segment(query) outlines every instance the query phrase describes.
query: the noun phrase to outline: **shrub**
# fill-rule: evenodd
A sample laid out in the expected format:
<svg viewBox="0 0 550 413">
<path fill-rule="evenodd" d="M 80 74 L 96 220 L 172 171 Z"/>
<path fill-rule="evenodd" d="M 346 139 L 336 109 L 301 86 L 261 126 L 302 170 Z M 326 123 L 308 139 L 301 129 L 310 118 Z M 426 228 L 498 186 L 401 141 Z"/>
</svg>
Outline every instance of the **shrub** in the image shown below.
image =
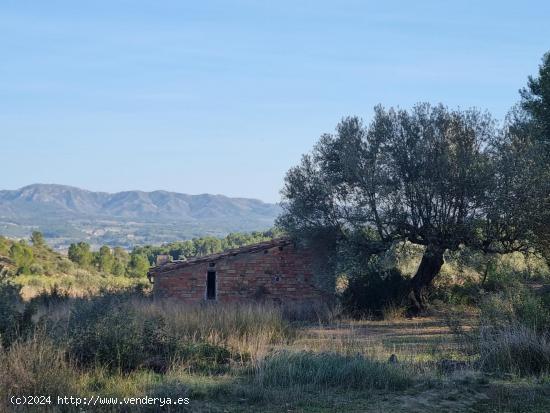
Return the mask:
<svg viewBox="0 0 550 413">
<path fill-rule="evenodd" d="M 45 270 L 44 270 L 43 266 L 37 263 L 34 263 L 30 265 L 29 270 L 30 274 L 32 274 L 39 275 L 44 274 Z"/>
<path fill-rule="evenodd" d="M 412 381 L 406 371 L 399 366 L 378 361 L 371 360 L 359 355 L 353 356 L 347 356 L 334 353 L 288 352 L 279 352 L 265 359 L 258 369 L 257 377 L 261 385 L 266 386 L 288 387 L 303 386 L 316 388 L 333 387 L 346 389 L 351 388 L 363 390 L 376 389 L 398 390 L 408 387 Z"/>
<path fill-rule="evenodd" d="M 131 299 L 136 294 L 106 294 L 100 297 L 78 302 L 73 309 L 69 322 L 68 339 L 70 355 L 81 365 L 90 366 L 101 364 L 110 369 L 129 371 L 141 368 L 147 368 L 159 372 L 165 372 L 173 360 L 177 360 L 190 370 L 197 371 L 219 372 L 224 370 L 230 359 L 231 353 L 224 346 L 205 342 L 205 338 L 178 335 L 176 331 L 168 328 L 164 316 L 157 312 L 138 311 L 139 307 L 137 299 Z"/>
<path fill-rule="evenodd" d="M 380 316 L 382 316 L 383 307 L 399 306 L 408 286 L 408 282 L 397 269 L 381 270 L 375 266 L 368 266 L 365 273 L 352 277 L 349 281 L 348 286 L 342 295 L 342 304 L 345 311 L 349 314 L 355 317 L 360 317 L 366 314 Z"/>
<path fill-rule="evenodd" d="M 77 303 L 73 309 L 69 322 L 69 352 L 74 359 L 81 364 L 89 366 L 98 363 L 104 364 L 110 368 L 125 371 L 136 369 L 147 363 L 149 359 L 153 357 L 157 359 L 156 365 L 166 364 L 169 357 L 174 354 L 176 346 L 175 340 L 166 333 L 163 319 L 159 317 L 143 319 L 128 304 L 128 296 L 105 295 L 100 297 Z M 162 369 L 162 365 L 157 368 Z"/>
</svg>

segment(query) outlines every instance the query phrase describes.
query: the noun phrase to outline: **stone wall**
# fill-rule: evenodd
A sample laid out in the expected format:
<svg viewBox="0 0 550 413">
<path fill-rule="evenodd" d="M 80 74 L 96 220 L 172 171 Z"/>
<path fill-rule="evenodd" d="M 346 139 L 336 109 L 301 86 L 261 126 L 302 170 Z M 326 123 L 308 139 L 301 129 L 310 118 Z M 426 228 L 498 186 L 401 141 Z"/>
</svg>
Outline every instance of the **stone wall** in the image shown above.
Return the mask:
<svg viewBox="0 0 550 413">
<path fill-rule="evenodd" d="M 159 274 L 154 278 L 154 297 L 179 299 L 191 303 L 206 302 L 207 271 L 216 271 L 216 302 L 247 302 L 262 301 L 274 303 L 291 303 L 319 301 L 322 295 L 313 284 L 313 258 L 311 252 L 305 249 L 298 249 L 291 245 L 277 246 L 259 251 L 242 253 L 234 256 L 225 257 L 210 261 L 196 263 Z"/>
</svg>

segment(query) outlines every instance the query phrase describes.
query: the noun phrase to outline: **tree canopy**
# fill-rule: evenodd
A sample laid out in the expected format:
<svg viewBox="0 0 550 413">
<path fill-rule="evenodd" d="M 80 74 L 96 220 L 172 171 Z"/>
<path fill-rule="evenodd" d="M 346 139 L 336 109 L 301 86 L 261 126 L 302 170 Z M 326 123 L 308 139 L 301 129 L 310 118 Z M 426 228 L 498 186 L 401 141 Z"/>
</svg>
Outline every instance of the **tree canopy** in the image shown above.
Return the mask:
<svg viewBox="0 0 550 413">
<path fill-rule="evenodd" d="M 516 184 L 519 152 L 514 128 L 500 129 L 490 115 L 476 110 L 451 110 L 442 105 L 434 106 L 421 102 L 410 110 L 376 107 L 372 122 L 366 127 L 358 117 L 345 118 L 337 127 L 336 133 L 323 135 L 311 153 L 303 156 L 301 163 L 287 173 L 282 193 L 284 212 L 277 222 L 286 230 L 305 241 L 327 237 L 335 253 L 340 243 L 360 245 L 364 256 L 381 253 L 397 242 L 405 241 L 424 246 L 425 251 L 417 271 L 410 282 L 410 298 L 418 311 L 424 307 L 426 289 L 439 272 L 445 251 L 467 246 L 489 252 L 503 252 L 526 249 L 531 245 L 532 221 L 523 218 L 510 209 L 522 207 L 518 197 L 522 191 Z"/>
</svg>

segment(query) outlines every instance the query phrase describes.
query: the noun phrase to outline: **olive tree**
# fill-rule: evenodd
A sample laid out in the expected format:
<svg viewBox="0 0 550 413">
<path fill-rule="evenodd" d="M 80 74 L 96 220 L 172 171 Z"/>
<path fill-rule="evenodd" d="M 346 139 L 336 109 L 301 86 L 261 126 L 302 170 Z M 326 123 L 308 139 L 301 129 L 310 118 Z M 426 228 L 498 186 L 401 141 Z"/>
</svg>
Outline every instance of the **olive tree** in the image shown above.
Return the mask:
<svg viewBox="0 0 550 413">
<path fill-rule="evenodd" d="M 283 213 L 277 223 L 293 235 L 306 241 L 328 237 L 335 246 L 341 241 L 359 243 L 366 255 L 377 254 L 400 242 L 406 241 L 425 247 L 418 269 L 410 281 L 409 297 L 414 308 L 420 310 L 424 307 L 426 289 L 438 274 L 444 262 L 444 252 L 466 246 L 488 252 L 500 252 L 523 249 L 526 229 L 511 230 L 511 221 L 505 216 L 508 212 L 496 205 L 503 192 L 499 185 L 507 189 L 505 178 L 498 174 L 504 160 L 500 150 L 505 140 L 490 115 L 476 110 L 451 110 L 441 105 L 435 107 L 422 102 L 409 110 L 376 108 L 372 122 L 367 127 L 356 117 L 345 118 L 337 127 L 336 133 L 323 135 L 310 154 L 304 155 L 300 164 L 290 169 L 286 176 L 282 196 Z"/>
</svg>

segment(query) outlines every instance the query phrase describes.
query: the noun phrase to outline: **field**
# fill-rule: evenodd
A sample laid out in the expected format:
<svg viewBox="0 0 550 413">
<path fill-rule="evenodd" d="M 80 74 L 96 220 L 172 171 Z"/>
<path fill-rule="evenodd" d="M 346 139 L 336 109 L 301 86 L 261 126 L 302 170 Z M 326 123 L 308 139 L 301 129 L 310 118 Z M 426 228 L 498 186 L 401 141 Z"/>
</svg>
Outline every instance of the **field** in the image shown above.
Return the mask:
<svg viewBox="0 0 550 413">
<path fill-rule="evenodd" d="M 151 412 L 155 411 L 246 412 L 547 412 L 550 408 L 550 282 L 549 268 L 539 257 L 509 254 L 493 260 L 489 271 L 483 273 L 484 258 L 473 253 L 465 262 L 449 256 L 431 293 L 429 310 L 420 317 L 406 318 L 404 307 L 388 305 L 379 313 L 353 318 L 340 306 L 312 308 L 267 306 L 262 304 L 188 306 L 180 302 L 154 301 L 147 279 L 103 273 L 94 267 L 82 267 L 42 245 L 33 246 L 33 271 L 21 273 L 7 254 L 3 259 L 4 278 L 0 283 L 0 411 L 42 412 L 46 406 L 16 406 L 10 403 L 11 396 L 51 396 L 51 412 Z M 410 278 L 422 255 L 413 249 L 381 264 L 396 267 Z M 125 398 L 155 397 L 159 400 L 188 398 L 189 405 L 118 405 Z M 58 404 L 57 396 L 79 397 L 81 405 Z M 95 398 L 95 406 L 82 405 L 84 398 Z"/>
<path fill-rule="evenodd" d="M 62 395 L 80 397 L 188 397 L 190 402 L 188 406 L 99 407 L 51 406 L 54 411 L 103 411 L 308 412 L 547 412 L 550 405 L 550 346 L 543 338 L 524 350 L 528 353 L 539 351 L 538 365 L 532 365 L 528 355 L 520 354 L 510 363 L 499 364 L 487 352 L 487 339 L 482 332 L 489 312 L 497 308 L 496 302 L 481 308 L 443 305 L 433 307 L 428 316 L 411 319 L 402 317 L 398 311 L 387 311 L 384 320 L 351 320 L 335 309 L 320 309 L 308 313 L 260 305 L 188 307 L 179 303 L 155 302 L 143 292 L 106 293 L 90 298 L 42 295 L 24 305 L 13 336 L 3 334 L 4 346 L 1 356 L 0 393 L 6 411 L 44 411 L 28 407 L 17 408 L 6 403 L 8 395 Z M 4 304 L 3 316 L 10 315 Z"/>
</svg>

